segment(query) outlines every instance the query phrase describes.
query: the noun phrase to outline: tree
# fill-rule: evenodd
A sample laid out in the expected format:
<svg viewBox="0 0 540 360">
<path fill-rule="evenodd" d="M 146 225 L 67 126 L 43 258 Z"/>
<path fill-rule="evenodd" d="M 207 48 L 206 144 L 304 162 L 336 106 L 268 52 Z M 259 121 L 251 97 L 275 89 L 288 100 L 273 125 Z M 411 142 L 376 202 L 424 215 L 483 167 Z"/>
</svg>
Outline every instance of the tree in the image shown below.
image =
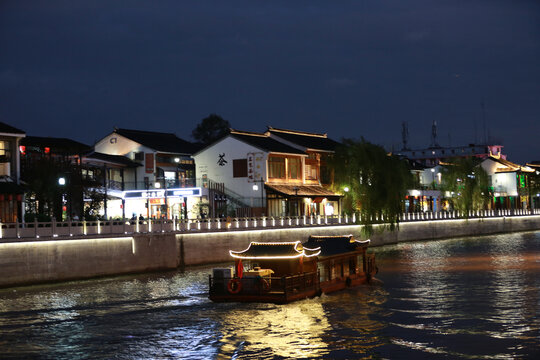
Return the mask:
<svg viewBox="0 0 540 360">
<path fill-rule="evenodd" d="M 368 142 L 362 138 L 360 141 L 345 138 L 342 142 L 343 146 L 339 146 L 330 162 L 334 172 L 335 186 L 339 189 L 349 188 L 342 202 L 345 212 L 352 212 L 361 211 L 361 223 L 365 225 L 364 229 L 369 235 L 372 231 L 372 224 L 382 218 L 392 231 L 398 222 L 399 216 L 402 211 L 403 201 L 409 187 L 413 181 L 408 165 L 404 160 L 392 155 L 388 155 L 382 147 Z"/>
<path fill-rule="evenodd" d="M 231 126 L 229 122 L 225 120 L 220 116 L 216 114 L 210 114 L 209 116 L 201 120 L 201 121 L 192 132 L 192 137 L 196 140 L 204 144 L 208 144 L 228 134 L 229 130 Z"/>
<path fill-rule="evenodd" d="M 65 177 L 69 171 L 69 162 L 66 160 L 43 157 L 36 160 L 24 173 L 23 179 L 27 184 L 28 189 L 27 196 L 27 201 L 30 211 L 36 214 L 49 216 L 53 216 L 60 220 L 62 217 L 62 195 L 69 192 L 69 183 L 63 186 L 58 184 L 59 177 Z"/>
<path fill-rule="evenodd" d="M 489 179 L 485 170 L 480 166 L 474 158 L 457 158 L 450 161 L 449 165 L 445 166 L 443 189 L 450 193 L 451 197 L 449 200 L 452 204 L 455 210 L 458 210 L 463 213 L 467 218 L 470 210 L 480 210 L 486 208 L 491 198 L 491 192 L 489 186 Z"/>
</svg>

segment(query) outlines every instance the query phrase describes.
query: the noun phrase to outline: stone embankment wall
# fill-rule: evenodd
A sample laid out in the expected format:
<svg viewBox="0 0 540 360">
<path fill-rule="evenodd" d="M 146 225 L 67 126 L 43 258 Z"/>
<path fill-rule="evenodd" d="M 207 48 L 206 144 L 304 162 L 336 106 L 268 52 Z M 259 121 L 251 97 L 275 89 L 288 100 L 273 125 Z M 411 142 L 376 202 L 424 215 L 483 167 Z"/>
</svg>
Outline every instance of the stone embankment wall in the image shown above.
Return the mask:
<svg viewBox="0 0 540 360">
<path fill-rule="evenodd" d="M 179 256 L 178 241 L 173 233 L 154 235 L 138 235 L 133 237 L 99 238 L 85 239 L 27 241 L 0 243 L 0 266 L 1 272 L 0 287 L 5 287 L 21 285 L 81 279 L 128 273 L 133 273 L 166 269 L 173 269 L 179 266 Z"/>
<path fill-rule="evenodd" d="M 358 239 L 365 239 L 361 226 L 351 225 L 342 226 L 326 226 L 245 231 L 227 231 L 204 233 L 172 233 L 144 234 L 131 236 L 76 239 L 63 240 L 59 239 L 0 243 L 0 268 L 2 272 L 0 279 L 0 287 L 5 287 L 39 283 L 91 278 L 103 276 L 173 269 L 189 266 L 226 262 L 230 261 L 229 249 L 241 250 L 246 248 L 251 241 L 270 242 L 293 241 L 305 241 L 309 235 L 328 235 L 353 234 Z M 521 231 L 540 230 L 540 216 L 531 216 L 461 220 L 443 220 L 401 223 L 398 231 L 390 232 L 381 227 L 375 227 L 375 233 L 371 238 L 373 246 L 420 240 L 431 240 L 455 237 L 483 235 Z"/>
</svg>

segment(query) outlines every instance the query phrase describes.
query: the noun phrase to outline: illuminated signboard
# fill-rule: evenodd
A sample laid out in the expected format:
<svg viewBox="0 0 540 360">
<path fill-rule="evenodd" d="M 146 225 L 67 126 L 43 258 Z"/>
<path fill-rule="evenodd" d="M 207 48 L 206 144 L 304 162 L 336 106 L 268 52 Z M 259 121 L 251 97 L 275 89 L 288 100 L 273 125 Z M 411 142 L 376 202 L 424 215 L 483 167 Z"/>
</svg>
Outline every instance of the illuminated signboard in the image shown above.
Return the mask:
<svg viewBox="0 0 540 360">
<path fill-rule="evenodd" d="M 194 196 L 201 196 L 201 188 L 176 188 L 166 190 L 162 189 L 158 190 L 142 190 L 124 191 L 123 198 L 128 199 L 145 199 L 162 198 L 166 197 L 171 198 L 187 197 Z"/>
</svg>

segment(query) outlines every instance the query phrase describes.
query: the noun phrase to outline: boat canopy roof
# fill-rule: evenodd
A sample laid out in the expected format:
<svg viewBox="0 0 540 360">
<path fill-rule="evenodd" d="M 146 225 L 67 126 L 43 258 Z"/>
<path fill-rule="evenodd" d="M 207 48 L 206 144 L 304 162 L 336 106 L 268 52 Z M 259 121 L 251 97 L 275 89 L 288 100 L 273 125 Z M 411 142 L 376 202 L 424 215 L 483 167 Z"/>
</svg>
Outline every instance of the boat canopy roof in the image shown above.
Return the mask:
<svg viewBox="0 0 540 360">
<path fill-rule="evenodd" d="M 349 252 L 353 252 L 361 248 L 369 246 L 371 240 L 362 240 L 364 241 L 355 240 L 352 235 L 324 236 L 315 236 L 313 235 L 309 237 L 308 241 L 303 244 L 305 248 L 314 248 L 318 247 L 321 249 L 319 257 L 332 256 Z"/>
<path fill-rule="evenodd" d="M 302 245 L 300 241 L 294 242 L 273 242 L 267 243 L 255 242 L 251 242 L 247 249 L 237 252 L 230 250 L 230 255 L 235 258 L 244 259 L 290 259 L 303 257 L 313 257 L 319 255 L 321 249 L 317 246 L 313 248 Z"/>
</svg>

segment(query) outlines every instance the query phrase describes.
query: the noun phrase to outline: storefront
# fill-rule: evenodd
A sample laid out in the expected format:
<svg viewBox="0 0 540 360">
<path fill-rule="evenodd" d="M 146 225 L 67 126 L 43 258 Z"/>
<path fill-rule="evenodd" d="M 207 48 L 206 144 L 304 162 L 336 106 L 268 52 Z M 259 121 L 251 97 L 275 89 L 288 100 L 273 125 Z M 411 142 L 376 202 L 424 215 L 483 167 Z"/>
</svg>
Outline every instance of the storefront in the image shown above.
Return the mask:
<svg viewBox="0 0 540 360">
<path fill-rule="evenodd" d="M 202 195 L 202 188 L 172 188 L 167 190 L 161 189 L 123 191 L 120 199 L 109 201 L 108 214 L 112 217 L 121 217 L 132 218 L 136 217 L 151 218 L 183 219 L 196 217 L 195 212 Z"/>
<path fill-rule="evenodd" d="M 323 215 L 330 216 L 340 214 L 339 203 L 341 196 L 321 186 L 302 185 L 298 186 L 288 185 L 273 185 L 265 184 L 265 188 L 267 193 L 267 206 L 269 216 L 310 216 Z"/>
</svg>

